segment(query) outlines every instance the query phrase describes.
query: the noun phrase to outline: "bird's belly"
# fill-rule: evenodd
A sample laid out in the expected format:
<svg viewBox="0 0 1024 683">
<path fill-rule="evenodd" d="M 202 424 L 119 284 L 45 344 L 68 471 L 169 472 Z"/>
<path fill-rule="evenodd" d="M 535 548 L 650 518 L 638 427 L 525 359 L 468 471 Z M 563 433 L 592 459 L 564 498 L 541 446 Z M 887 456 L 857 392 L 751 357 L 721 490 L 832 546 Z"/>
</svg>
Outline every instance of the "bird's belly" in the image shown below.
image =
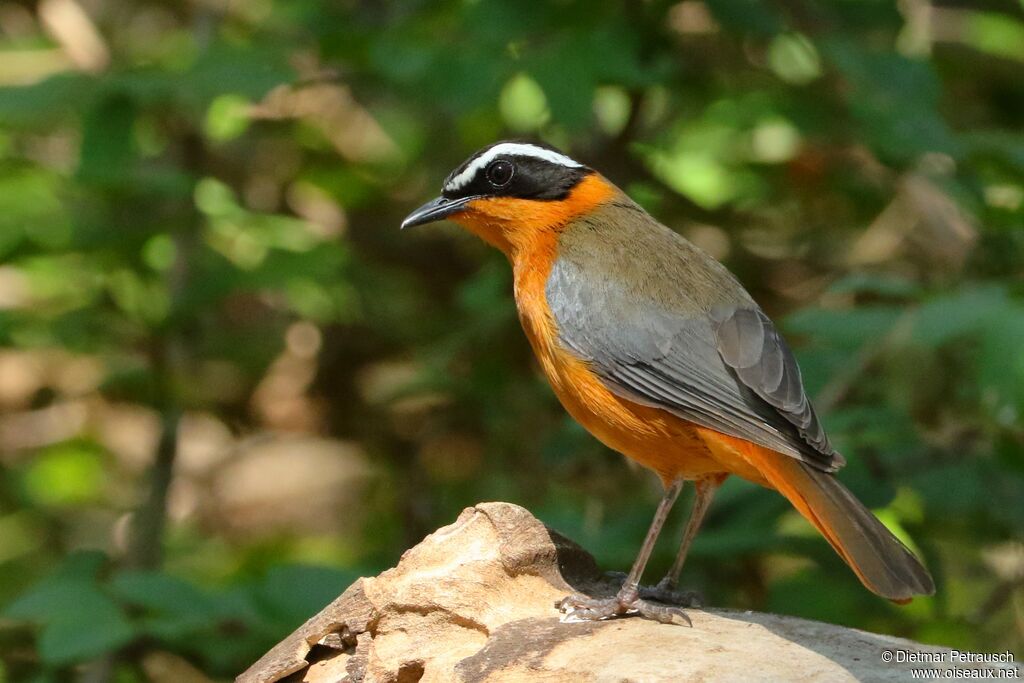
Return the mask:
<svg viewBox="0 0 1024 683">
<path fill-rule="evenodd" d="M 613 394 L 588 370 L 575 369 L 572 364 L 564 364 L 557 379 L 548 376 L 556 393 L 569 414 L 607 446 L 654 471 L 667 483 L 680 478 L 693 479 L 723 471 L 721 464 L 717 462 L 692 425 L 664 411 L 630 402 Z"/>
<path fill-rule="evenodd" d="M 733 459 L 732 454 L 724 453 L 718 448 L 709 447 L 702 435 L 704 430 L 664 410 L 635 403 L 612 393 L 584 362 L 565 349 L 559 348 L 555 339 L 543 349 L 534 344 L 534 348 L 546 376 L 560 401 L 569 414 L 604 444 L 657 473 L 666 484 L 677 479 L 698 479 L 714 474 L 727 472 L 745 474 L 736 470 L 746 469 L 746 463 L 722 462 Z"/>
</svg>

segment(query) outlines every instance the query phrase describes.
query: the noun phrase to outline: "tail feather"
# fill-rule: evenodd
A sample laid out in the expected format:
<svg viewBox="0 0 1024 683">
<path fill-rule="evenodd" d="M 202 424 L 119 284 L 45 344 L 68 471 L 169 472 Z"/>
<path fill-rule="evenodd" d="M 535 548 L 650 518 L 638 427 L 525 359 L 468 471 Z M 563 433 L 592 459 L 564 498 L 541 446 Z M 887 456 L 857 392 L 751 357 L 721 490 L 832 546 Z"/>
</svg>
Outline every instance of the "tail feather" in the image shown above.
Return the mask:
<svg viewBox="0 0 1024 683">
<path fill-rule="evenodd" d="M 756 465 L 768 482 L 788 499 L 823 535 L 870 591 L 899 603 L 909 602 L 914 595 L 932 595 L 935 589 L 932 577 L 911 551 L 898 539 L 832 474 L 814 469 L 794 459 L 766 453 L 757 459 Z"/>
</svg>

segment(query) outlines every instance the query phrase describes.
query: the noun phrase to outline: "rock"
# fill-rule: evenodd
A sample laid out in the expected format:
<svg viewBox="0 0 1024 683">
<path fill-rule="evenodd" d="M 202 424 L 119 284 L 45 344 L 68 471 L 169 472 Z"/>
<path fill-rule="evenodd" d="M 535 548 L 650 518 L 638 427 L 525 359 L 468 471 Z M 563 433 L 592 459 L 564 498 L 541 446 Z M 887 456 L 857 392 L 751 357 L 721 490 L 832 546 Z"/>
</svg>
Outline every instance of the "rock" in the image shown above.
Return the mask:
<svg viewBox="0 0 1024 683">
<path fill-rule="evenodd" d="M 238 683 L 302 682 L 307 683 L 449 681 L 484 682 L 607 681 L 902 681 L 910 678 L 910 668 L 1005 668 L 1014 664 L 949 664 L 949 650 L 895 638 L 789 617 L 718 609 L 688 610 L 693 626 L 666 625 L 638 618 L 578 623 L 563 623 L 553 603 L 573 591 L 610 596 L 618 587 L 603 578 L 592 557 L 573 542 L 550 530 L 521 507 L 504 503 L 485 503 L 465 510 L 453 524 L 442 528 L 405 553 L 396 567 L 373 578 L 363 578 L 238 677 Z M 935 659 L 942 656 L 946 664 L 884 662 L 885 652 Z"/>
</svg>

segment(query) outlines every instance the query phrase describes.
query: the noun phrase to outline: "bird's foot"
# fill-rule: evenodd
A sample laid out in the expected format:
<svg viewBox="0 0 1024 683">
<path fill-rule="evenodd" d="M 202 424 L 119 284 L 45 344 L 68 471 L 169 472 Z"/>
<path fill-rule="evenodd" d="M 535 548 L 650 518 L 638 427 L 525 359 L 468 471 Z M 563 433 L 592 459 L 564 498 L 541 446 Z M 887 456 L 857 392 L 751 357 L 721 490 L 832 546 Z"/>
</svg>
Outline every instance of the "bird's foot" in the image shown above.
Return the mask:
<svg viewBox="0 0 1024 683">
<path fill-rule="evenodd" d="M 636 615 L 663 623 L 670 624 L 691 625 L 691 621 L 680 607 L 656 602 L 641 598 L 638 589 L 622 588 L 615 597 L 608 598 L 593 598 L 579 594 L 570 595 L 554 604 L 567 620 L 576 621 L 596 621 L 623 616 Z"/>
</svg>

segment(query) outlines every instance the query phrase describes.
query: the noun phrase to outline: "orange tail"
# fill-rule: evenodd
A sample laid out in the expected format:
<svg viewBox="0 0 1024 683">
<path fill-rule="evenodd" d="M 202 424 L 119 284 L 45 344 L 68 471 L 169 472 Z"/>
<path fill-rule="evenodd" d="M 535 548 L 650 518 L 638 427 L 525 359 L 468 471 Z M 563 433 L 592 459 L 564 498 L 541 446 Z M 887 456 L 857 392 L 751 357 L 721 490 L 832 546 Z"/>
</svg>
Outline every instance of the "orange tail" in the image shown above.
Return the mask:
<svg viewBox="0 0 1024 683">
<path fill-rule="evenodd" d="M 705 442 L 721 455 L 727 453 L 733 457 L 731 469 L 755 481 L 761 480 L 784 495 L 804 517 L 814 525 L 856 574 L 863 584 L 874 593 L 899 603 L 909 602 L 914 595 L 932 595 L 935 589 L 931 576 L 909 549 L 905 546 L 831 474 L 817 470 L 793 458 L 779 454 L 746 441 L 709 430 L 701 430 L 701 435 Z M 743 473 L 739 468 L 749 468 L 757 471 Z"/>
<path fill-rule="evenodd" d="M 818 529 L 869 590 L 881 596 L 899 603 L 909 602 L 914 595 L 932 595 L 935 590 L 932 577 L 910 550 L 899 540 L 831 474 L 817 470 L 797 460 L 757 448 L 759 452 L 752 462 L 774 488 L 784 495 L 808 521 Z"/>
</svg>

